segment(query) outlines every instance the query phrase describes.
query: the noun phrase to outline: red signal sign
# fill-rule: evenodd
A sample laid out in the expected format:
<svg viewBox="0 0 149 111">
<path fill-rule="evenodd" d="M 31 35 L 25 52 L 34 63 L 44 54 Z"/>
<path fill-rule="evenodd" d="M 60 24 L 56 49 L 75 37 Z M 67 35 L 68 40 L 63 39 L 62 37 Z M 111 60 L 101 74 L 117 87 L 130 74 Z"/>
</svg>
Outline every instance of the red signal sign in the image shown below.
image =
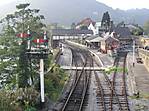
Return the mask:
<svg viewBox="0 0 149 111">
<path fill-rule="evenodd" d="M 26 38 L 30 36 L 29 34 L 25 33 L 19 33 L 21 34 L 17 34 L 16 36 L 22 38 Z"/>
<path fill-rule="evenodd" d="M 39 43 L 37 44 L 46 43 L 48 42 L 48 40 L 40 39 L 36 39 L 32 41 L 35 43 Z"/>
</svg>

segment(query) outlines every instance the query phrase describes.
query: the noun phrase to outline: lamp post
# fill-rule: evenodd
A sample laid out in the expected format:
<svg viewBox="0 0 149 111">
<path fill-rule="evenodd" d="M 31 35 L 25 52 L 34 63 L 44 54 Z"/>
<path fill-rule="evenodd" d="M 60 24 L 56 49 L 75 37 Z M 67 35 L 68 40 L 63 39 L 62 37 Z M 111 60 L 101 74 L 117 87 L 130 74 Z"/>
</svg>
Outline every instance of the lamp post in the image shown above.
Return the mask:
<svg viewBox="0 0 149 111">
<path fill-rule="evenodd" d="M 135 40 L 133 40 L 133 68 L 135 65 Z"/>
</svg>

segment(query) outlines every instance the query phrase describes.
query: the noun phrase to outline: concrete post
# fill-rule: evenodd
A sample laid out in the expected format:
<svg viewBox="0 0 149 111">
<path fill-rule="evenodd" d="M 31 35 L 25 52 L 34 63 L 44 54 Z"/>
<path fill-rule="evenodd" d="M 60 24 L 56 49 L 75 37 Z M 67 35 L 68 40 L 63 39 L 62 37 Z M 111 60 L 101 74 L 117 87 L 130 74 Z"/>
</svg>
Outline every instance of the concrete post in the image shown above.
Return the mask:
<svg viewBox="0 0 149 111">
<path fill-rule="evenodd" d="M 40 83 L 41 97 L 41 102 L 45 102 L 44 93 L 44 63 L 43 59 L 40 59 Z"/>
<path fill-rule="evenodd" d="M 29 38 L 28 37 L 29 41 L 28 39 L 27 44 L 28 45 L 27 48 L 28 50 L 31 49 L 31 45 L 30 36 L 31 38 L 30 33 L 29 27 L 28 25 L 28 29 L 27 33 Z"/>
</svg>

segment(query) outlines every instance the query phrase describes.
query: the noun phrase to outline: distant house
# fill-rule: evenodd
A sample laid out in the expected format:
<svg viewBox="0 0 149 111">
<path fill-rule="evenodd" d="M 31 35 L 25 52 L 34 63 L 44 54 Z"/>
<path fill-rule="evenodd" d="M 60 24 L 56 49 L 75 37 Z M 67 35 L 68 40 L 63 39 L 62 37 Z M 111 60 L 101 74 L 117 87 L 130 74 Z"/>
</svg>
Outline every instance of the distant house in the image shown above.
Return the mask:
<svg viewBox="0 0 149 111">
<path fill-rule="evenodd" d="M 125 44 L 131 45 L 133 41 L 133 39 L 130 31 L 128 27 L 116 27 L 113 29 L 114 35 L 115 33 L 114 38 L 115 38 L 119 40 L 120 44 L 122 44 L 127 45 Z"/>
<path fill-rule="evenodd" d="M 82 22 L 77 23 L 76 28 L 77 29 L 81 29 L 86 27 L 87 30 L 90 24 L 92 24 L 94 26 L 96 22 L 95 22 L 90 18 L 86 18 L 81 21 Z"/>
<path fill-rule="evenodd" d="M 86 18 L 84 19 L 76 25 L 76 29 L 85 29 L 92 30 L 93 31 L 93 35 L 101 35 L 98 33 L 102 32 L 101 33 L 106 30 L 101 27 L 101 22 L 96 22 L 94 21 L 90 18 Z"/>
<path fill-rule="evenodd" d="M 114 38 L 112 34 L 108 35 L 105 35 L 103 40 L 101 42 L 101 51 L 104 53 L 108 53 L 106 52 L 112 51 L 117 48 L 119 47 L 119 40 L 115 38 Z"/>
<path fill-rule="evenodd" d="M 89 30 L 92 30 L 94 35 L 99 35 L 99 30 L 101 27 L 101 22 L 97 22 L 94 24 L 91 23 L 88 27 Z"/>
<path fill-rule="evenodd" d="M 89 47 L 94 48 L 98 48 L 98 50 L 101 46 L 101 41 L 105 40 L 104 39 L 103 37 L 96 35 L 98 36 L 90 36 L 85 39 L 86 45 Z"/>
<path fill-rule="evenodd" d="M 125 26 L 129 28 L 131 32 L 135 29 L 139 28 L 135 25 L 133 24 L 125 24 Z"/>
<path fill-rule="evenodd" d="M 96 35 L 97 33 L 97 31 L 94 25 L 91 23 L 88 27 L 88 29 L 93 31 L 93 35 Z"/>
<path fill-rule="evenodd" d="M 88 35 L 89 37 L 89 35 L 93 35 L 93 34 L 92 30 L 85 30 L 71 29 L 54 29 L 52 30 L 51 31 L 51 37 L 52 35 L 51 40 L 51 46 L 54 48 L 59 46 L 59 42 L 64 40 L 68 40 L 67 39 L 69 40 L 74 39 L 82 39 Z"/>
<path fill-rule="evenodd" d="M 146 48 L 144 47 L 149 46 L 149 36 L 142 36 L 140 37 L 139 38 L 140 46 Z"/>
</svg>

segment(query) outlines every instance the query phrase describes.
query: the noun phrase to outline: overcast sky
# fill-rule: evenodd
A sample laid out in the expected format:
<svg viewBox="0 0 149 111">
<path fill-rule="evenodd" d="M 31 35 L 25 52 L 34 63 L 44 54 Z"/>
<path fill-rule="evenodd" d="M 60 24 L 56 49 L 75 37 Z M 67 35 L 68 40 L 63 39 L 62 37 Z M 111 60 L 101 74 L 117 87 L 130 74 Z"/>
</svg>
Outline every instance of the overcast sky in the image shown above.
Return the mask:
<svg viewBox="0 0 149 111">
<path fill-rule="evenodd" d="M 103 3 L 104 3 L 109 6 L 115 9 L 117 8 L 125 10 L 135 8 L 148 8 L 149 10 L 149 0 L 96 0 Z M 0 6 L 10 3 L 14 1 L 24 1 L 22 0 L 0 0 Z"/>
<path fill-rule="evenodd" d="M 104 3 L 109 6 L 115 9 L 117 8 L 125 10 L 135 8 L 133 9 L 138 8 L 148 8 L 149 10 L 149 0 L 95 0 L 103 3 Z"/>
<path fill-rule="evenodd" d="M 0 0 L 0 6 L 13 2 L 14 1 L 18 1 L 16 0 Z"/>
<path fill-rule="evenodd" d="M 0 0 L 0 6 L 1 6 L 14 2 L 26 1 L 24 0 Z"/>
</svg>

